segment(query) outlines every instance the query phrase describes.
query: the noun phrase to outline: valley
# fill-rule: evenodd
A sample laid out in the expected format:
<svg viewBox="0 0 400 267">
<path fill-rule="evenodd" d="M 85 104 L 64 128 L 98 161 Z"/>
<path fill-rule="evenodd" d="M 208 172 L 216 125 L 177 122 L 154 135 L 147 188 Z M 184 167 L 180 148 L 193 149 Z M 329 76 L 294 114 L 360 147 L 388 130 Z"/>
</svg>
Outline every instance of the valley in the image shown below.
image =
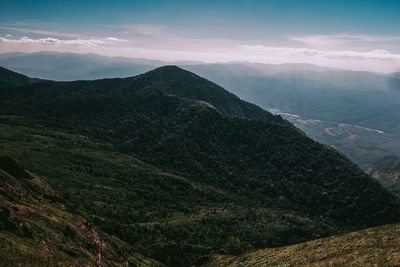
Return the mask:
<svg viewBox="0 0 400 267">
<path fill-rule="evenodd" d="M 350 159 L 366 170 L 374 165 L 388 155 L 397 156 L 400 150 L 400 143 L 397 142 L 397 135 L 384 132 L 378 129 L 373 129 L 363 126 L 340 122 L 324 121 L 316 119 L 305 119 L 298 115 L 283 112 L 278 109 L 270 108 L 269 111 L 274 114 L 279 114 L 285 119 L 291 122 L 297 127 L 303 131 L 312 138 L 322 143 L 330 145 L 347 156 Z"/>
</svg>

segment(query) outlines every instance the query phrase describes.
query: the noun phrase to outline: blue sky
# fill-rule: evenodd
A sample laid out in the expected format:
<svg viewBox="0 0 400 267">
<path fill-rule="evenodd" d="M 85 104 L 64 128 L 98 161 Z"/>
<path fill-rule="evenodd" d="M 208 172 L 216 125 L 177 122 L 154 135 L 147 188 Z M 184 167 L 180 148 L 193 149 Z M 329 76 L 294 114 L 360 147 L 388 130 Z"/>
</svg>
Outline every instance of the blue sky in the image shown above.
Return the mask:
<svg viewBox="0 0 400 267">
<path fill-rule="evenodd" d="M 209 62 L 236 61 L 249 61 L 269 63 L 285 63 L 289 62 L 308 63 L 351 69 L 363 69 L 388 72 L 397 70 L 400 65 L 400 1 L 365 1 L 357 0 L 339 1 L 311 0 L 295 1 L 257 1 L 253 0 L 223 1 L 178 1 L 174 0 L 162 1 L 54 1 L 8 1 L 0 0 L 0 53 L 17 51 L 22 52 L 51 51 L 85 53 L 89 52 L 112 56 L 142 57 L 166 60 L 197 60 Z"/>
</svg>

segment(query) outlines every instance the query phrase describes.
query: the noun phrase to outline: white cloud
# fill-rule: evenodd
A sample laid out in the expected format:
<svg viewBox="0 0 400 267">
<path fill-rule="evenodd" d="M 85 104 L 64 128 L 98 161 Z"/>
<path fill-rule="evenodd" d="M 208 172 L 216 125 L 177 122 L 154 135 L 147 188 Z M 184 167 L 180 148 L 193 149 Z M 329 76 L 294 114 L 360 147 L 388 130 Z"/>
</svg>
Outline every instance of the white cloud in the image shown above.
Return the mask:
<svg viewBox="0 0 400 267">
<path fill-rule="evenodd" d="M 113 42 L 128 42 L 128 40 L 124 39 L 122 39 L 114 37 L 108 37 L 106 38 L 105 39 L 105 40 Z"/>
<path fill-rule="evenodd" d="M 360 70 L 380 72 L 392 72 L 399 69 L 400 65 L 400 55 L 391 53 L 381 49 L 364 52 L 349 50 L 324 50 L 305 48 L 279 47 L 270 47 L 259 45 L 240 45 L 239 47 L 244 54 L 248 54 L 252 58 L 257 58 L 258 62 L 285 63 L 307 63 L 345 69 Z"/>
<path fill-rule="evenodd" d="M 338 49 L 345 48 L 358 47 L 358 48 L 366 46 L 373 44 L 380 44 L 385 43 L 389 44 L 396 41 L 400 41 L 400 36 L 390 36 L 368 35 L 362 35 L 340 34 L 334 35 L 318 35 L 296 36 L 292 36 L 286 37 L 290 40 L 300 42 L 305 45 L 309 47 L 316 48 L 333 48 Z"/>
<path fill-rule="evenodd" d="M 26 33 L 31 33 L 43 35 L 52 36 L 56 36 L 68 38 L 84 38 L 88 36 L 82 35 L 83 34 L 65 33 L 56 31 L 38 30 L 30 29 L 28 28 L 14 27 L 0 26 L 0 29 L 5 29 L 5 30 L 21 32 Z"/>
<path fill-rule="evenodd" d="M 399 59 L 400 55 L 391 54 L 391 53 L 385 50 L 374 50 L 367 52 L 363 52 L 347 50 L 338 50 L 340 51 L 332 50 L 323 50 L 304 48 L 278 47 L 270 47 L 259 45 L 242 45 L 237 46 L 247 51 L 270 53 L 277 55 L 285 55 L 291 57 L 293 56 L 298 57 L 318 57 L 341 58 L 357 58 L 361 59 L 366 58 L 372 58 L 385 60 L 386 59 Z"/>
<path fill-rule="evenodd" d="M 46 38 L 32 39 L 25 36 L 19 39 L 4 38 L 0 37 L 0 43 L 19 44 L 28 44 L 55 45 L 60 46 L 64 45 L 71 46 L 94 47 L 101 45 L 111 44 L 116 43 L 123 42 L 127 42 L 127 40 L 115 38 L 116 37 L 108 37 L 104 39 L 79 39 L 63 40 L 55 38 L 49 37 Z"/>
</svg>

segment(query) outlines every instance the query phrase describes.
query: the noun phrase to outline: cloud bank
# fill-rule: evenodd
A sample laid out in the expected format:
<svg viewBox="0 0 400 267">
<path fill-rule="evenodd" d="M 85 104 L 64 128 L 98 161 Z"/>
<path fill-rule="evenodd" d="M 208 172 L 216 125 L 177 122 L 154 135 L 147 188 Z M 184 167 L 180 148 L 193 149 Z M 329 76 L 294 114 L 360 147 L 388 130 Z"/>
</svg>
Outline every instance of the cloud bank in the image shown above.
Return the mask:
<svg viewBox="0 0 400 267">
<path fill-rule="evenodd" d="M 290 40 L 296 41 L 301 43 L 309 47 L 316 48 L 335 48 L 339 47 L 346 48 L 354 48 L 372 45 L 376 46 L 385 43 L 391 43 L 400 41 L 400 37 L 396 36 L 387 36 L 365 35 L 335 34 L 337 35 L 318 35 L 296 36 L 292 36 L 286 37 Z"/>
<path fill-rule="evenodd" d="M 98 47 L 96 46 L 123 42 L 127 42 L 127 40 L 115 38 L 116 37 L 108 37 L 104 39 L 83 39 L 63 40 L 55 38 L 48 37 L 46 38 L 32 39 L 25 36 L 19 39 L 12 39 L 6 36 L 6 38 L 0 37 L 0 43 L 13 44 L 35 44 L 44 45 L 67 46 L 73 46 L 94 47 Z"/>
<path fill-rule="evenodd" d="M 307 63 L 338 68 L 364 71 L 385 72 L 394 72 L 400 68 L 400 55 L 396 54 L 392 54 L 388 51 L 380 49 L 364 52 L 349 50 L 324 50 L 305 48 L 279 47 L 270 47 L 259 45 L 240 45 L 239 47 L 246 53 L 258 58 L 259 61 L 264 61 L 268 60 L 273 61 L 276 63 L 285 63 L 289 62 L 296 63 Z"/>
<path fill-rule="evenodd" d="M 0 53 L 11 52 L 28 52 L 49 51 L 79 53 L 95 53 L 108 56 L 121 56 L 153 59 L 170 61 L 189 60 L 201 61 L 209 63 L 214 62 L 246 61 L 250 62 L 271 64 L 294 63 L 306 63 L 345 69 L 379 72 L 394 72 L 400 70 L 400 55 L 391 53 L 384 49 L 375 49 L 367 51 L 359 51 L 351 49 L 333 49 L 328 47 L 342 47 L 349 43 L 362 42 L 372 42 L 383 41 L 373 36 L 353 36 L 347 35 L 325 36 L 291 37 L 288 39 L 303 43 L 302 47 L 280 46 L 268 46 L 257 44 L 241 44 L 236 40 L 202 39 L 191 39 L 169 33 L 160 33 L 163 29 L 146 25 L 127 25 L 122 28 L 127 31 L 135 31 L 135 37 L 127 35 L 126 39 L 116 37 L 94 38 L 75 38 L 63 39 L 51 37 L 37 38 L 26 37 L 14 38 L 10 34 L 0 38 Z M 164 42 L 160 38 L 160 34 L 164 38 Z M 139 35 L 147 35 L 142 39 Z M 333 46 L 334 39 L 336 42 Z"/>
</svg>

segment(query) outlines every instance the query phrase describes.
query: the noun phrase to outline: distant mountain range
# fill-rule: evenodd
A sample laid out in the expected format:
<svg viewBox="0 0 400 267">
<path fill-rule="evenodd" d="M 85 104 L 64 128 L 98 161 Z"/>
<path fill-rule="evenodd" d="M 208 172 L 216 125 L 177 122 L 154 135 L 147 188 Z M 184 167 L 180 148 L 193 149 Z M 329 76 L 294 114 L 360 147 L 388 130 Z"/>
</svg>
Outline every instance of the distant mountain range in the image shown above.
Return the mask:
<svg viewBox="0 0 400 267">
<path fill-rule="evenodd" d="M 201 62 L 191 61 L 185 61 L 169 62 L 136 58 L 116 57 L 110 57 L 93 54 L 82 54 L 47 52 L 38 52 L 36 53 L 8 53 L 0 54 L 0 66 L 29 76 L 38 78 L 62 81 L 79 80 L 86 80 L 103 78 L 126 77 L 141 74 L 154 68 L 166 65 L 191 66 L 194 68 L 201 66 L 208 66 L 202 70 L 208 72 L 204 77 L 210 77 L 214 74 L 213 70 L 215 67 L 219 77 L 222 74 L 220 66 L 224 66 L 223 71 L 227 76 L 249 76 L 271 74 L 292 71 L 311 71 L 334 70 L 330 68 L 317 66 L 309 64 L 286 64 L 274 65 L 240 62 L 233 62 L 225 64 L 201 64 Z"/>
<path fill-rule="evenodd" d="M 113 58 L 100 56 L 92 54 L 77 54 L 67 53 L 41 52 L 39 53 L 26 54 L 24 53 L 14 53 L 0 54 L 0 65 L 14 71 L 22 73 L 29 76 L 45 79 L 66 81 L 71 80 L 82 80 L 119 77 L 126 77 L 142 73 L 152 69 L 156 66 L 164 65 L 162 62 L 138 59 L 120 58 Z"/>
<path fill-rule="evenodd" d="M 103 231 L 127 242 L 139 253 L 171 266 L 186 266 L 204 263 L 212 253 L 235 254 L 254 249 L 287 245 L 377 225 L 400 221 L 400 201 L 345 157 L 330 147 L 314 141 L 287 121 L 237 97 L 214 83 L 175 66 L 165 66 L 135 77 L 66 82 L 35 80 L 0 68 L 0 78 L 6 82 L 0 89 L 0 146 L 13 154 L 28 168 L 44 178 L 74 207 Z"/>
</svg>

